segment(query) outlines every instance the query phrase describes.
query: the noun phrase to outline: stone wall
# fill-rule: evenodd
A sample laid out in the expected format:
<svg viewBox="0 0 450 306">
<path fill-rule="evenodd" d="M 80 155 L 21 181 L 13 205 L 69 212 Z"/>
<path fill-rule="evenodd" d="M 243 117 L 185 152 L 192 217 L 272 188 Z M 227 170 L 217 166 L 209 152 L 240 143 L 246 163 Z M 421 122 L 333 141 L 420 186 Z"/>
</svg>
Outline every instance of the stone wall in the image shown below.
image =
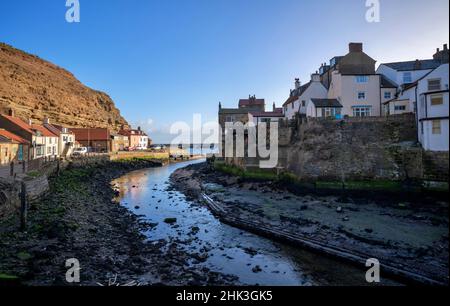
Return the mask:
<svg viewBox="0 0 450 306">
<path fill-rule="evenodd" d="M 20 206 L 20 200 L 18 194 L 18 190 L 16 185 L 10 181 L 4 180 L 0 178 L 0 218 L 6 217 L 12 214 L 17 211 Z"/>
<path fill-rule="evenodd" d="M 449 157 L 448 152 L 425 152 L 417 142 L 417 132 L 413 113 L 384 117 L 350 118 L 343 120 L 313 119 L 300 117 L 294 121 L 280 122 L 279 135 L 279 152 L 278 167 L 283 168 L 296 175 L 302 180 L 308 181 L 325 180 L 335 181 L 368 180 L 419 180 L 448 181 L 448 175 Z M 226 162 L 248 168 L 257 166 L 260 158 L 225 158 Z"/>
<path fill-rule="evenodd" d="M 285 159 L 280 161 L 282 166 L 294 173 L 300 178 L 306 180 L 359 180 L 378 179 L 401 180 L 410 178 L 419 180 L 422 176 L 421 157 L 421 148 L 416 145 L 416 130 L 414 116 L 410 115 L 366 118 L 351 118 L 344 120 L 311 119 L 305 120 L 298 125 L 290 143 L 281 147 L 282 155 Z"/>
</svg>

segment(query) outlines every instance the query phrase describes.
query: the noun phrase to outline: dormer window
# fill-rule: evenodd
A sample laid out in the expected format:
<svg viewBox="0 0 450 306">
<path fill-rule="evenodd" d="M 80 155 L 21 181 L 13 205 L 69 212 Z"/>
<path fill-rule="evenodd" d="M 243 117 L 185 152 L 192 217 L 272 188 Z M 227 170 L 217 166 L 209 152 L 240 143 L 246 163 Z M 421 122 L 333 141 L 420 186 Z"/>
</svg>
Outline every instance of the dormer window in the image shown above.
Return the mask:
<svg viewBox="0 0 450 306">
<path fill-rule="evenodd" d="M 403 75 L 403 83 L 412 83 L 412 76 L 411 72 L 404 72 Z"/>
<path fill-rule="evenodd" d="M 441 79 L 429 79 L 428 82 L 428 90 L 430 91 L 434 91 L 441 90 Z"/>
</svg>

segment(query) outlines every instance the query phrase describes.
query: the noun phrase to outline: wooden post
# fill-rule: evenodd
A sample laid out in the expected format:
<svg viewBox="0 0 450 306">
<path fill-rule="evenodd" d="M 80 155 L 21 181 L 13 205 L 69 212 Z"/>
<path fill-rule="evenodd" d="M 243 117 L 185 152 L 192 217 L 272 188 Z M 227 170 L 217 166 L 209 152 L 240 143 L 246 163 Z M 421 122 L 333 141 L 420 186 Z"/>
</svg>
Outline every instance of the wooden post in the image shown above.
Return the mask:
<svg viewBox="0 0 450 306">
<path fill-rule="evenodd" d="M 25 173 L 26 171 L 26 162 L 27 161 L 23 160 L 22 165 L 22 172 Z"/>
<path fill-rule="evenodd" d="M 21 216 L 20 220 L 21 220 L 20 228 L 22 231 L 26 230 L 27 222 L 28 205 L 27 200 L 27 195 L 25 182 L 22 182 L 21 185 L 21 192 L 20 196 L 21 202 Z"/>
<path fill-rule="evenodd" d="M 57 160 L 56 177 L 57 176 L 61 175 L 60 174 L 60 159 Z"/>
<path fill-rule="evenodd" d="M 14 176 L 14 162 L 11 162 L 10 165 L 10 176 Z"/>
</svg>

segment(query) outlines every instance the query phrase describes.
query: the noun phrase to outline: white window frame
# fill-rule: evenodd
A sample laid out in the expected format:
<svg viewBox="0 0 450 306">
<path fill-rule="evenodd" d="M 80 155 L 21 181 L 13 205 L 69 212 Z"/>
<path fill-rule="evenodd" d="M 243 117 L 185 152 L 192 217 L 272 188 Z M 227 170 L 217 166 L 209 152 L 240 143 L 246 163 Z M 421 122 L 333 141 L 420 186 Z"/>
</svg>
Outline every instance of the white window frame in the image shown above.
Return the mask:
<svg viewBox="0 0 450 306">
<path fill-rule="evenodd" d="M 428 91 L 436 91 L 441 90 L 442 86 L 441 82 L 441 78 L 435 78 L 433 79 L 428 79 L 427 81 Z M 435 84 L 429 84 L 433 82 L 439 82 Z"/>
<path fill-rule="evenodd" d="M 384 98 L 387 99 L 391 99 L 392 97 L 392 93 L 388 91 L 385 91 L 384 94 Z"/>
<path fill-rule="evenodd" d="M 357 94 L 357 99 L 360 100 L 366 100 L 366 92 L 364 91 L 359 91 Z"/>
<path fill-rule="evenodd" d="M 369 79 L 370 78 L 366 75 L 359 75 L 355 77 L 356 81 L 356 83 L 362 84 L 364 83 L 368 83 Z"/>
<path fill-rule="evenodd" d="M 412 73 L 410 72 L 403 72 L 403 77 L 402 75 L 403 81 L 404 84 L 408 83 L 412 83 Z"/>
</svg>

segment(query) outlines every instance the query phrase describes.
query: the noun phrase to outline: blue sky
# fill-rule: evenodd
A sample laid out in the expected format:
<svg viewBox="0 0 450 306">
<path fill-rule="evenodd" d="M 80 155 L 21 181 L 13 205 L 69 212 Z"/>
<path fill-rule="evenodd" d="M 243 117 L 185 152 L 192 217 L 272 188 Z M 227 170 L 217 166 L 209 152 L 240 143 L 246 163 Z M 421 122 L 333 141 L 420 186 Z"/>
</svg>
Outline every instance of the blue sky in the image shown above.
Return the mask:
<svg viewBox="0 0 450 306">
<path fill-rule="evenodd" d="M 204 121 L 216 120 L 218 101 L 229 108 L 235 106 L 238 99 L 252 94 L 266 99 L 267 107 L 275 102 L 280 106 L 286 98 L 296 76 L 306 83 L 311 73 L 335 55 L 345 55 L 349 41 L 364 42 L 364 51 L 379 62 L 430 58 L 436 49 L 449 41 L 448 24 L 448 0 L 381 0 L 381 23 L 367 23 L 365 0 L 160 0 L 79 0 L 81 8 L 81 22 L 68 24 L 65 19 L 65 0 L 0 1 L 0 40 L 48 60 L 69 70 L 84 84 L 109 94 L 129 122 L 145 126 L 156 141 L 168 142 L 167 128 L 170 124 L 180 120 L 192 123 L 192 113 L 201 113 Z"/>
</svg>

